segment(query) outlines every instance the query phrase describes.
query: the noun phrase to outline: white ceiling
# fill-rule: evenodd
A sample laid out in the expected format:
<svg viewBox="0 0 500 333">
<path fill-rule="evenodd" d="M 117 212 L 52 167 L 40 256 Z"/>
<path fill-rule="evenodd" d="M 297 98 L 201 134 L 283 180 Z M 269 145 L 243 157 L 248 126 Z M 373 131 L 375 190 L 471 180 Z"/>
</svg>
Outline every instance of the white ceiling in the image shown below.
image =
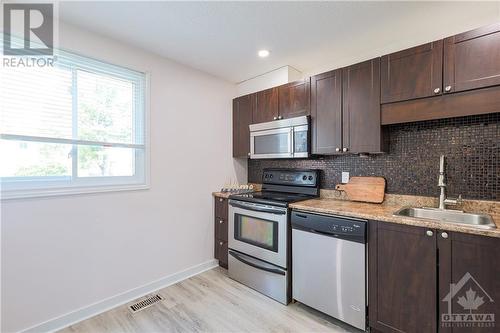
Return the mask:
<svg viewBox="0 0 500 333">
<path fill-rule="evenodd" d="M 340 65 L 378 55 L 386 51 L 415 45 L 499 20 L 499 2 L 438 2 L 232 2 L 115 2 L 60 2 L 59 15 L 63 21 L 139 47 L 233 82 L 240 82 L 285 65 L 289 65 L 307 74 L 329 69 L 334 65 Z M 258 49 L 270 49 L 271 55 L 265 59 L 257 58 Z"/>
</svg>

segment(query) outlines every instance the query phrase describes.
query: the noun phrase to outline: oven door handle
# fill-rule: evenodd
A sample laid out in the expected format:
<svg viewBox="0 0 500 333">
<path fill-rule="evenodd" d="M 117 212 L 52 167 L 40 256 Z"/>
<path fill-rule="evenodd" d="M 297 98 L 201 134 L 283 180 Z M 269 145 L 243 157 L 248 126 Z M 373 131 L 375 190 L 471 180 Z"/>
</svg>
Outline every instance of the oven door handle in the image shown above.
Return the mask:
<svg viewBox="0 0 500 333">
<path fill-rule="evenodd" d="M 281 270 L 262 266 L 256 263 L 249 260 L 245 259 L 240 255 L 233 251 L 229 250 L 228 253 L 236 259 L 241 262 L 257 269 L 272 273 L 281 275 L 285 275 L 285 272 Z"/>
<path fill-rule="evenodd" d="M 280 215 L 284 215 L 286 214 L 286 210 L 275 210 L 271 208 L 260 207 L 256 206 L 251 206 L 238 203 L 231 201 L 230 204 L 231 206 L 247 210 L 262 212 L 271 213 Z"/>
</svg>

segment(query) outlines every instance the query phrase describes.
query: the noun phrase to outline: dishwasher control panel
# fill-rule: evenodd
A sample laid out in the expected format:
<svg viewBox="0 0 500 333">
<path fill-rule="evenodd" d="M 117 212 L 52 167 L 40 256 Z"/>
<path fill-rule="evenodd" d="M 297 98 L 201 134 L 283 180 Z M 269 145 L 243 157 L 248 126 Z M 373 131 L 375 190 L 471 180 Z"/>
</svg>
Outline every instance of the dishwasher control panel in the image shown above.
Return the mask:
<svg viewBox="0 0 500 333">
<path fill-rule="evenodd" d="M 344 217 L 333 215 L 326 215 L 297 211 L 292 211 L 291 218 L 292 228 L 311 232 L 321 234 L 332 237 L 349 240 L 361 243 L 366 243 L 366 220 Z"/>
</svg>

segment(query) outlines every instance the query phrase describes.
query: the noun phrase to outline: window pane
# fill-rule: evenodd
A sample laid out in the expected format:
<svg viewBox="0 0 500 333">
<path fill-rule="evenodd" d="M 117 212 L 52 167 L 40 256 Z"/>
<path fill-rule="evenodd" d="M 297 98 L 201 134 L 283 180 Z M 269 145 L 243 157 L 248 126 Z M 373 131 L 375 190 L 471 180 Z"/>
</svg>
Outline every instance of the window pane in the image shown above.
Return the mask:
<svg viewBox="0 0 500 333">
<path fill-rule="evenodd" d="M 0 140 L 0 156 L 2 156 L 2 161 L 0 164 L 0 177 L 48 177 L 71 176 L 72 160 L 71 155 L 72 145 L 64 144 L 42 143 L 37 142 L 21 141 Z"/>
<path fill-rule="evenodd" d="M 70 139 L 72 135 L 72 97 L 71 93 L 72 81 L 72 75 L 70 70 L 56 67 L 0 67 L 0 133 L 64 138 Z"/>
<path fill-rule="evenodd" d="M 130 148 L 104 147 L 100 146 L 78 146 L 78 177 L 90 177 L 113 176 L 133 176 L 135 173 L 135 157 L 136 149 Z"/>
<path fill-rule="evenodd" d="M 134 84 L 131 82 L 113 78 L 109 76 L 81 71 L 77 71 L 78 107 L 78 138 L 84 140 L 126 143 L 135 143 L 135 139 L 133 134 L 134 114 Z"/>
</svg>

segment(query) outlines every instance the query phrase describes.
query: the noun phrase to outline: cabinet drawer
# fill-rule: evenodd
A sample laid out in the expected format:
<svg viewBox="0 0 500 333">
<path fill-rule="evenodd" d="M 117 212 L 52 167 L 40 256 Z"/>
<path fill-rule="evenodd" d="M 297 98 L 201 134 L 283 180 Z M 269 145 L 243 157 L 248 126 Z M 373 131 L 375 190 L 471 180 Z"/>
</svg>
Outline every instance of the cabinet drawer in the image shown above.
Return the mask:
<svg viewBox="0 0 500 333">
<path fill-rule="evenodd" d="M 217 239 L 215 244 L 216 250 L 216 257 L 219 261 L 219 265 L 223 267 L 227 268 L 228 264 L 228 242 L 221 239 Z"/>
<path fill-rule="evenodd" d="M 220 239 L 226 241 L 227 243 L 228 239 L 228 223 L 226 219 L 216 217 L 215 219 L 216 229 L 216 239 Z"/>
<path fill-rule="evenodd" d="M 227 220 L 228 214 L 228 204 L 227 199 L 218 197 L 216 197 L 215 200 L 215 217 L 217 218 L 221 218 Z"/>
</svg>

